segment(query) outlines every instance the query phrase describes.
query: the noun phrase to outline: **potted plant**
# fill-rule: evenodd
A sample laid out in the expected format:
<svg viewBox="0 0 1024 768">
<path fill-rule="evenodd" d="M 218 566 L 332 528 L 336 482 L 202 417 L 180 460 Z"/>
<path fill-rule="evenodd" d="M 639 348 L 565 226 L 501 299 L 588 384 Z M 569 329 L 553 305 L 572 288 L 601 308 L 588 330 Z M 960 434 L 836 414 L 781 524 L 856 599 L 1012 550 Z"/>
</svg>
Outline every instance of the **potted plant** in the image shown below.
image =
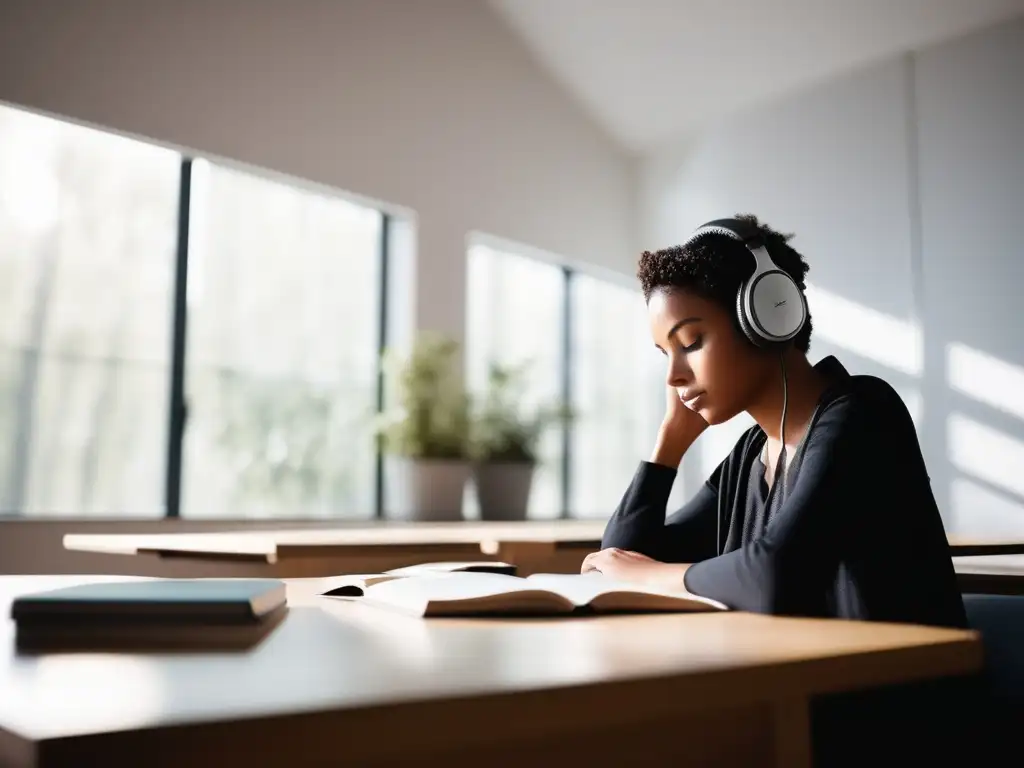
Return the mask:
<svg viewBox="0 0 1024 768">
<path fill-rule="evenodd" d="M 524 407 L 524 397 L 526 365 L 508 366 L 491 364 L 485 393 L 473 423 L 473 472 L 481 518 L 487 520 L 523 520 L 526 516 L 533 476 L 538 459 L 537 448 L 539 440 L 549 426 L 570 417 L 568 409 L 561 405 L 542 406 L 531 408 Z"/>
<path fill-rule="evenodd" d="M 385 458 L 384 510 L 392 518 L 420 521 L 444 521 L 461 519 L 464 490 L 471 473 L 469 458 L 469 401 L 464 389 L 457 342 L 443 335 L 425 332 L 417 336 L 409 355 L 403 359 L 392 351 L 386 352 L 384 362 L 387 383 L 392 391 L 386 401 L 393 404 L 378 418 L 378 433 Z"/>
</svg>

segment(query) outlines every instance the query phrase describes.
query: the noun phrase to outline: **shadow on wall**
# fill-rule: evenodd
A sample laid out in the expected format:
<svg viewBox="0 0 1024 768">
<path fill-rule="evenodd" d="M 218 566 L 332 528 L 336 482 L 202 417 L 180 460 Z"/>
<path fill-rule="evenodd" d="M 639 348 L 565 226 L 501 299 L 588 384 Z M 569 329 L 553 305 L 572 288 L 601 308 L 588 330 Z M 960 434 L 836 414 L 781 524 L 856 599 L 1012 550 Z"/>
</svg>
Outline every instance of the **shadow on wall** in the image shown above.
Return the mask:
<svg viewBox="0 0 1024 768">
<path fill-rule="evenodd" d="M 1012 363 L 958 341 L 939 338 L 938 330 L 926 339 L 918 325 L 849 300 L 816 285 L 808 285 L 807 295 L 815 326 L 811 352 L 812 360 L 833 354 L 853 373 L 877 375 L 889 382 L 902 397 L 917 426 L 934 491 L 948 531 L 979 536 L 1018 535 L 1024 533 L 1024 365 Z M 736 419 L 726 433 L 701 442 L 701 472 L 706 476 L 731 447 L 737 435 L 749 426 L 749 420 Z"/>
</svg>

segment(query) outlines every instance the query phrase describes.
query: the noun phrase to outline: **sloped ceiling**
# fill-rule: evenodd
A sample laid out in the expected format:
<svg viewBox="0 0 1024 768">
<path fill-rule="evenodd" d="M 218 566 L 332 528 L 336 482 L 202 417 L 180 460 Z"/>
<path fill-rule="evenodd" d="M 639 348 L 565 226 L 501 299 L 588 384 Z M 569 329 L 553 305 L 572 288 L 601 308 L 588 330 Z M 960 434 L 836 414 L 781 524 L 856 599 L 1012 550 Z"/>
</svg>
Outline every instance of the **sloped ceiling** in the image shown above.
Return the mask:
<svg viewBox="0 0 1024 768">
<path fill-rule="evenodd" d="M 630 151 L 640 152 L 694 130 L 722 116 L 881 59 L 936 42 L 1024 13 L 1024 0 L 487 0 L 546 68 L 612 136 Z"/>
</svg>

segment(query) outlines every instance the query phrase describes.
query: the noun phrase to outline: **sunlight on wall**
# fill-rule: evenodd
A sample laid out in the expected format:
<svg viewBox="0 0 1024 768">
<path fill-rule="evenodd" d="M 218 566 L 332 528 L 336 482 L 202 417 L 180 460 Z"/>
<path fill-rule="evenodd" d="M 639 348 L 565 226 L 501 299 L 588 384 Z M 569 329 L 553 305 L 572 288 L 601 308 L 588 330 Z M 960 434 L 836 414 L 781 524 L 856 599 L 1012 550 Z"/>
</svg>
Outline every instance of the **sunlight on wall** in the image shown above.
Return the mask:
<svg viewBox="0 0 1024 768">
<path fill-rule="evenodd" d="M 915 388 L 902 387 L 894 385 L 894 388 L 906 406 L 909 413 L 916 427 L 920 429 L 924 416 L 924 400 L 921 392 Z"/>
<path fill-rule="evenodd" d="M 878 311 L 808 283 L 806 292 L 807 300 L 812 317 L 814 338 L 824 340 L 905 374 L 919 376 L 923 370 L 923 336 L 917 324 Z"/>
<path fill-rule="evenodd" d="M 955 477 L 950 486 L 951 496 L 952 518 L 950 530 L 967 531 L 974 535 L 989 535 L 996 536 L 1014 533 L 1018 534 L 1024 531 L 1024 501 L 1015 501 L 1010 497 L 994 491 L 965 477 Z"/>
<path fill-rule="evenodd" d="M 952 413 L 947 420 L 947 439 L 950 461 L 957 469 L 1016 495 L 1024 497 L 1024 443 L 990 426 L 978 422 L 959 413 Z"/>
<path fill-rule="evenodd" d="M 954 412 L 947 421 L 948 450 L 951 463 L 974 478 L 989 483 L 990 488 L 970 478 L 954 478 L 950 486 L 953 524 L 960 530 L 968 528 L 974 534 L 994 535 L 1021 532 L 1024 528 L 1024 443 L 996 428 Z M 992 415 L 997 422 L 1017 418 L 1024 419 L 1024 369 L 958 342 L 946 346 L 946 379 L 951 390 L 997 410 L 1005 416 Z"/>
<path fill-rule="evenodd" d="M 946 376 L 951 389 L 1013 416 L 1024 419 L 1024 369 L 954 341 L 946 347 Z"/>
</svg>

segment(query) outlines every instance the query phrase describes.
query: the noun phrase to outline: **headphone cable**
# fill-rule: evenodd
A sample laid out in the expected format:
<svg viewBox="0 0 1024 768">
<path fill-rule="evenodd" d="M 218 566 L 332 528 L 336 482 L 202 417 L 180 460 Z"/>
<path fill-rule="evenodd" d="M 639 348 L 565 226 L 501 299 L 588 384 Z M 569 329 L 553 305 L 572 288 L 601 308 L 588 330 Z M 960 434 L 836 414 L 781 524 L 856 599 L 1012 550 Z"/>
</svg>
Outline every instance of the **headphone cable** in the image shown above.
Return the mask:
<svg viewBox="0 0 1024 768">
<path fill-rule="evenodd" d="M 782 375 L 783 391 L 783 401 L 780 428 L 780 440 L 781 444 L 779 458 L 776 463 L 773 484 L 778 480 L 779 466 L 783 461 L 783 457 L 786 452 L 785 429 L 788 401 L 788 383 L 785 362 L 785 353 L 779 355 Z M 786 472 L 783 468 L 783 478 L 785 478 Z"/>
</svg>

